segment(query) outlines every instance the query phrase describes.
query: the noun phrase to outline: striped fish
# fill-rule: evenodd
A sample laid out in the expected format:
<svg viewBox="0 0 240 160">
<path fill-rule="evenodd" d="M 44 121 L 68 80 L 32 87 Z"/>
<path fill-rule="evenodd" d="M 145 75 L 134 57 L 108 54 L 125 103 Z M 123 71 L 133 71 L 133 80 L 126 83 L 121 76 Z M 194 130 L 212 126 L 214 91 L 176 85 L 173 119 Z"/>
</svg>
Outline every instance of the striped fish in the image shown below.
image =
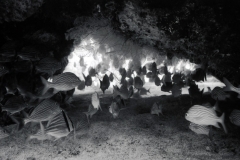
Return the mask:
<svg viewBox="0 0 240 160">
<path fill-rule="evenodd" d="M 44 59 L 40 60 L 36 66 L 36 70 L 40 72 L 46 73 L 51 76 L 58 70 L 61 69 L 61 63 L 60 63 L 55 59 L 51 57 L 46 57 L 48 58 L 42 58 Z"/>
<path fill-rule="evenodd" d="M 15 96 L 11 98 L 5 103 L 6 104 L 2 107 L 2 111 L 6 111 L 11 113 L 12 114 L 16 113 L 22 110 L 27 107 L 27 105 L 24 101 L 22 96 Z"/>
<path fill-rule="evenodd" d="M 22 48 L 20 52 L 19 52 L 17 56 L 21 58 L 23 60 L 32 61 L 36 61 L 40 60 L 39 56 L 40 52 L 36 49 L 32 47 L 27 46 L 27 47 Z"/>
<path fill-rule="evenodd" d="M 221 117 L 218 117 L 216 111 L 214 109 L 205 107 L 200 105 L 194 105 L 189 109 L 185 115 L 185 119 L 196 124 L 201 125 L 210 125 L 214 126 L 218 128 L 220 128 L 218 124 L 219 123 L 221 123 L 224 129 L 225 133 L 227 133 L 227 129 L 224 122 L 225 114 L 224 112 Z"/>
<path fill-rule="evenodd" d="M 112 102 L 112 103 L 109 107 L 109 111 L 113 116 L 113 118 L 117 118 L 119 114 L 120 110 L 119 106 L 116 102 Z"/>
<path fill-rule="evenodd" d="M 6 67 L 0 64 L 0 77 L 8 73 L 9 71 Z"/>
<path fill-rule="evenodd" d="M 76 87 L 81 84 L 81 80 L 73 73 L 69 72 L 65 72 L 65 73 L 60 74 L 52 77 L 51 82 L 49 82 L 42 77 L 40 77 L 44 86 L 42 93 L 44 95 L 49 88 L 54 88 L 55 91 L 53 92 L 55 93 L 59 91 L 67 91 L 72 89 Z"/>
<path fill-rule="evenodd" d="M 59 113 L 52 118 L 47 125 L 46 129 L 43 131 L 47 134 L 56 138 L 55 140 L 56 140 L 63 137 L 67 136 L 74 128 L 73 129 L 73 124 L 71 120 L 69 118 L 67 114 L 63 111 Z"/>
<path fill-rule="evenodd" d="M 102 111 L 101 105 L 100 107 L 100 102 L 99 97 L 97 93 L 98 92 L 96 92 L 92 94 L 91 101 L 92 105 L 94 108 L 99 110 L 99 107 Z"/>
<path fill-rule="evenodd" d="M 50 99 L 47 99 L 43 101 L 38 105 L 37 106 L 32 112 L 30 116 L 28 118 L 24 119 L 24 123 L 27 124 L 29 122 L 37 122 L 46 121 L 50 120 L 53 116 L 57 115 L 57 114 L 62 111 L 61 110 L 58 103 Z"/>
<path fill-rule="evenodd" d="M 88 124 L 89 122 L 89 117 L 92 118 L 92 116 L 99 110 L 96 108 L 94 108 L 92 104 L 89 104 L 88 111 L 86 112 L 82 112 L 87 116 Z"/>
<path fill-rule="evenodd" d="M 11 134 L 7 133 L 7 131 L 1 127 L 0 128 L 0 140 L 9 136 Z"/>
<path fill-rule="evenodd" d="M 229 118 L 232 123 L 238 126 L 240 126 L 240 110 L 233 110 L 230 115 Z"/>
<path fill-rule="evenodd" d="M 159 117 L 159 113 L 161 113 L 163 116 L 162 109 L 162 105 L 159 105 L 159 104 L 155 102 L 152 107 L 151 110 L 151 114 L 157 114 Z"/>
<path fill-rule="evenodd" d="M 196 123 L 190 123 L 189 125 L 189 129 L 190 129 L 197 134 L 203 134 L 209 136 L 210 134 L 210 127 L 209 126 L 194 124 Z"/>
<path fill-rule="evenodd" d="M 238 97 L 239 99 L 240 97 L 240 88 L 234 87 L 224 76 L 223 81 L 226 86 L 226 87 L 222 89 L 225 91 L 231 91 L 235 92 L 239 94 Z"/>
<path fill-rule="evenodd" d="M 219 87 L 215 87 L 211 92 L 211 97 L 216 100 L 217 100 L 217 99 L 221 101 L 225 101 L 227 99 L 225 98 L 230 98 L 230 94 L 224 92 L 224 89 Z"/>
</svg>

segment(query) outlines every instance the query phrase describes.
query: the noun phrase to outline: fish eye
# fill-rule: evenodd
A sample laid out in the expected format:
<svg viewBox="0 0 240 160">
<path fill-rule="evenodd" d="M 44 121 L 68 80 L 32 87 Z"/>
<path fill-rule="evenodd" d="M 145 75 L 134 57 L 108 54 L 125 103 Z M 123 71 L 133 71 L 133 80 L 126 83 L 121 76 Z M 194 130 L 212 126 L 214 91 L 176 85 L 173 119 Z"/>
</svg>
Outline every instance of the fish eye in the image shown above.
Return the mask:
<svg viewBox="0 0 240 160">
<path fill-rule="evenodd" d="M 186 117 L 189 115 L 186 113 L 185 116 Z"/>
</svg>

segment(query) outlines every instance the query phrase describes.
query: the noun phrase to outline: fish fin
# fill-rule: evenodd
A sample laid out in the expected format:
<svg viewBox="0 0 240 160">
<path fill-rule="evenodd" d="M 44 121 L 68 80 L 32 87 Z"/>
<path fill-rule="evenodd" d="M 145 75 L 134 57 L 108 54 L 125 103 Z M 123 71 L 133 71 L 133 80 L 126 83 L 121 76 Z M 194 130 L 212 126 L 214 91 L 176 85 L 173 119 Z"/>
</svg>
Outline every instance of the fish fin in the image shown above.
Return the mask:
<svg viewBox="0 0 240 160">
<path fill-rule="evenodd" d="M 86 82 L 86 77 L 83 72 L 82 74 Z"/>
<path fill-rule="evenodd" d="M 224 112 L 220 118 L 220 123 L 221 123 L 224 130 L 227 135 L 228 132 L 226 126 L 224 122 L 225 117 L 225 113 Z"/>
<path fill-rule="evenodd" d="M 100 108 L 101 112 L 102 110 L 102 109 L 100 105 L 99 103 L 98 108 Z"/>
<path fill-rule="evenodd" d="M 207 87 L 209 93 L 210 92 L 211 94 L 212 91 L 210 87 Z"/>
<path fill-rule="evenodd" d="M 40 127 L 42 135 L 43 137 L 45 134 L 45 130 L 43 125 L 41 121 L 40 122 Z"/>
<path fill-rule="evenodd" d="M 147 91 L 147 92 L 152 93 L 150 91 L 150 87 Z"/>
<path fill-rule="evenodd" d="M 223 81 L 226 86 L 226 87 L 223 88 L 224 91 L 234 91 L 234 87 L 235 88 L 224 76 Z"/>
<path fill-rule="evenodd" d="M 60 91 L 54 88 L 53 93 L 54 94 L 55 94 Z"/>
<path fill-rule="evenodd" d="M 86 115 L 88 122 L 89 125 L 89 112 L 82 112 Z"/>
<path fill-rule="evenodd" d="M 48 83 L 46 79 L 44 79 L 41 75 L 40 77 L 42 82 L 44 86 L 44 87 L 42 91 L 42 95 L 43 95 L 47 92 L 48 88 Z"/>
</svg>

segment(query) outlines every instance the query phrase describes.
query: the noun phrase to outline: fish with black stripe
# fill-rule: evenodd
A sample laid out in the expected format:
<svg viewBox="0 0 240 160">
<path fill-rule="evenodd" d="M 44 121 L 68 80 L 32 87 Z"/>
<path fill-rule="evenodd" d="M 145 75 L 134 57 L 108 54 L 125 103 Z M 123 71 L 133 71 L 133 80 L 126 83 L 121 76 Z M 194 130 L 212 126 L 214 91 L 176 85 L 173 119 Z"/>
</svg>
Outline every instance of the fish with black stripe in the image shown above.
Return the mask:
<svg viewBox="0 0 240 160">
<path fill-rule="evenodd" d="M 43 127 L 43 134 L 46 134 L 55 137 L 55 141 L 63 137 L 65 137 L 71 132 L 74 130 L 73 124 L 72 122 L 68 116 L 64 111 L 61 111 L 61 112 L 54 116 L 48 123 L 45 130 Z"/>
<path fill-rule="evenodd" d="M 216 126 L 214 127 L 220 128 L 219 124 L 217 123 L 221 123 L 225 132 L 226 133 L 227 133 L 227 129 L 224 122 L 225 117 L 225 113 L 223 113 L 221 117 L 218 117 L 216 111 L 211 108 L 209 108 L 199 105 L 194 105 L 189 109 L 185 115 L 185 119 L 196 124 L 201 125 L 209 125 Z"/>
<path fill-rule="evenodd" d="M 52 77 L 51 81 L 49 82 L 45 79 L 42 77 L 40 77 L 44 86 L 43 91 L 42 89 L 42 94 L 45 94 L 48 89 L 50 88 L 54 88 L 54 93 L 57 93 L 59 91 L 68 91 L 80 85 L 81 84 L 81 80 L 73 73 L 69 72 L 65 72 L 65 73 L 60 74 Z"/>
</svg>

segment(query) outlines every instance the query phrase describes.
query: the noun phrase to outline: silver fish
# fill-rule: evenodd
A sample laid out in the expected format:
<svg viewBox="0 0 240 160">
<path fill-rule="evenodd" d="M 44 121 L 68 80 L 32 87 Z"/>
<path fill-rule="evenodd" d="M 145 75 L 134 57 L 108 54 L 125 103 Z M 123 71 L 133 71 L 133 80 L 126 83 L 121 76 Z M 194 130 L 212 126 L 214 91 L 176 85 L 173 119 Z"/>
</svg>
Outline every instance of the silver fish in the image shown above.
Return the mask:
<svg viewBox="0 0 240 160">
<path fill-rule="evenodd" d="M 238 126 L 240 126 L 240 110 L 233 110 L 230 115 L 229 118 L 232 123 Z"/>
<path fill-rule="evenodd" d="M 39 61 L 35 68 L 36 68 L 37 71 L 41 72 L 46 73 L 51 76 L 58 70 L 61 69 L 61 63 L 59 62 L 55 59 L 51 57 L 46 57 L 48 58 L 45 58 Z"/>
<path fill-rule="evenodd" d="M 209 108 L 199 105 L 194 105 L 189 109 L 185 115 L 185 119 L 196 124 L 201 125 L 210 125 L 214 126 L 218 128 L 220 128 L 218 124 L 219 123 L 221 123 L 224 129 L 225 133 L 227 133 L 227 129 L 224 122 L 225 117 L 225 113 L 223 113 L 221 117 L 218 117 L 216 111 L 211 108 Z"/>
<path fill-rule="evenodd" d="M 59 91 L 67 91 L 72 89 L 76 87 L 81 84 L 81 82 L 79 78 L 73 73 L 69 72 L 65 72 L 65 73 L 60 74 L 52 77 L 52 78 L 51 82 L 49 82 L 42 77 L 40 77 L 44 86 L 42 93 L 44 95 L 49 88 L 54 88 L 54 93 L 57 93 Z"/>
<path fill-rule="evenodd" d="M 61 110 L 58 103 L 50 99 L 47 99 L 43 101 L 38 105 L 37 106 L 32 112 L 30 116 L 28 118 L 24 119 L 24 123 L 27 124 L 29 122 L 37 122 L 46 121 L 50 120 L 53 116 L 57 115 L 57 114 L 62 111 Z"/>
<path fill-rule="evenodd" d="M 47 134 L 56 138 L 55 140 L 60 139 L 58 138 L 66 137 L 69 133 L 73 131 L 73 124 L 66 113 L 63 111 L 59 113 L 52 118 L 47 125 L 46 129 L 43 131 Z"/>
<path fill-rule="evenodd" d="M 87 116 L 88 124 L 89 122 L 89 116 L 91 119 L 93 115 L 97 113 L 98 109 L 94 108 L 92 104 L 89 104 L 88 111 L 86 112 L 82 112 Z"/>
<path fill-rule="evenodd" d="M 197 134 L 203 134 L 209 136 L 210 136 L 210 132 L 211 128 L 210 126 L 200 125 L 194 123 L 190 123 L 189 125 L 189 129 L 190 129 Z"/>
<path fill-rule="evenodd" d="M 16 113 L 22 110 L 27 107 L 27 105 L 24 101 L 22 96 L 15 96 L 11 98 L 5 103 L 5 104 L 2 108 L 3 111 L 7 111 L 11 113 L 12 114 Z"/>
<path fill-rule="evenodd" d="M 93 93 L 91 98 L 91 102 L 94 108 L 99 110 L 99 107 L 102 111 L 101 105 L 100 107 L 100 102 L 98 94 L 96 93 L 97 92 Z"/>
<path fill-rule="evenodd" d="M 240 97 L 240 88 L 234 87 L 224 76 L 223 81 L 226 86 L 226 87 L 223 88 L 224 91 L 231 91 L 235 92 L 239 94 L 238 97 L 239 99 Z"/>
</svg>

